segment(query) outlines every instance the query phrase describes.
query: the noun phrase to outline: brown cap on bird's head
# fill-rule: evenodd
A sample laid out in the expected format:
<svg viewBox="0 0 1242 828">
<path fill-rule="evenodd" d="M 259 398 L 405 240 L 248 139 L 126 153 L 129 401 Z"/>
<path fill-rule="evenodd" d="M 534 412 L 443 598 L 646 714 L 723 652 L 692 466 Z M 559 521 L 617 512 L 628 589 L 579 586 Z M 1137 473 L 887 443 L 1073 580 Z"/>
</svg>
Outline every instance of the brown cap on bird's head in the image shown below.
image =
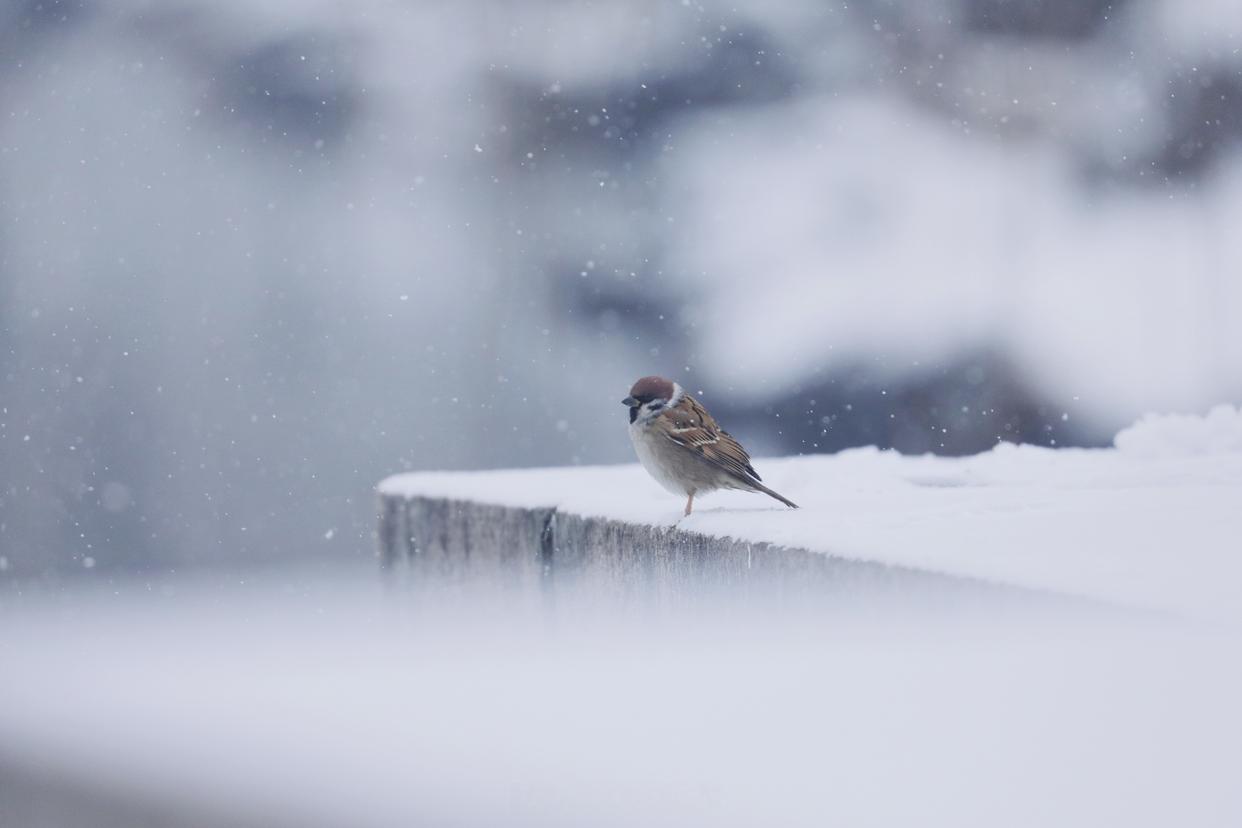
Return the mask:
<svg viewBox="0 0 1242 828">
<path fill-rule="evenodd" d="M 672 381 L 659 376 L 646 376 L 635 382 L 630 391 L 631 395 L 637 398 L 645 397 L 670 399 L 674 393 L 674 385 Z"/>
<path fill-rule="evenodd" d="M 657 399 L 671 400 L 675 394 L 675 384 L 670 380 L 657 376 L 646 376 L 635 382 L 630 391 L 630 395 L 624 403 L 628 405 L 635 406 Z"/>
</svg>

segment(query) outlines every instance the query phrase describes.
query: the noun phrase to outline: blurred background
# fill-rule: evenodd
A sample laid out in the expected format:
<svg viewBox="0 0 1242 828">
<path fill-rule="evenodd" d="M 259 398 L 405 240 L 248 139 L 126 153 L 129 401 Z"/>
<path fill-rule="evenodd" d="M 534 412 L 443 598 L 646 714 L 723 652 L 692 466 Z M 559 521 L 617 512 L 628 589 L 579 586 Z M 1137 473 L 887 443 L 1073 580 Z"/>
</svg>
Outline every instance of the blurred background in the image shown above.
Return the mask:
<svg viewBox="0 0 1242 828">
<path fill-rule="evenodd" d="M 12 0 L 0 5 L 0 573 L 154 568 L 185 563 L 372 553 L 375 481 L 396 471 L 631 461 L 621 400 L 636 376 L 662 372 L 691 387 L 756 454 L 827 452 L 862 444 L 955 455 L 983 450 L 1001 440 L 1095 447 L 1144 411 L 1194 411 L 1242 398 L 1242 28 L 1235 0 L 944 0 L 571 2 L 567 0 L 342 3 L 331 0 Z"/>
</svg>

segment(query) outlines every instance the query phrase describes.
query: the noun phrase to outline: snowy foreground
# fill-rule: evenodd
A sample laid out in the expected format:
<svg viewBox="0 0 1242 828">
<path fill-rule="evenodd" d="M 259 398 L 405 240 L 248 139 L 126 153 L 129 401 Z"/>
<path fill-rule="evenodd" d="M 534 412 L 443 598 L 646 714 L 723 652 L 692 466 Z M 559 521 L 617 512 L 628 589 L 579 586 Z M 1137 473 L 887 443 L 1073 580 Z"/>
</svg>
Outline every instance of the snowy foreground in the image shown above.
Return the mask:
<svg viewBox="0 0 1242 828">
<path fill-rule="evenodd" d="M 91 825 L 299 828 L 405 828 L 418 825 L 491 826 L 926 826 L 1004 828 L 1059 826 L 1235 826 L 1242 824 L 1241 759 L 1242 638 L 1237 630 L 1122 614 L 1108 619 L 1044 613 L 961 618 L 864 612 L 796 615 L 732 606 L 653 615 L 611 606 L 533 609 L 511 594 L 449 590 L 412 593 L 355 573 L 322 572 L 211 580 L 108 584 L 48 602 L 28 593 L 0 604 L 0 825 L 45 828 Z M 16 780 L 33 776 L 50 786 L 95 792 L 79 821 L 40 811 Z M 180 817 L 139 820 L 116 808 L 155 808 Z"/>
<path fill-rule="evenodd" d="M 1242 826 L 1242 659 L 1242 620 L 1235 608 L 1242 459 L 1238 413 L 1221 409 L 1206 419 L 1154 419 L 1120 435 L 1116 451 L 1052 452 L 1007 447 L 964 461 L 897 457 L 869 451 L 760 464 L 777 488 L 806 504 L 798 513 L 774 509 L 754 496 L 719 497 L 683 524 L 697 531 L 732 534 L 1179 610 L 1171 613 L 1080 611 L 1078 602 L 989 602 L 970 611 L 866 602 L 790 609 L 719 595 L 719 601 L 662 607 L 616 595 L 575 596 L 434 579 L 379 578 L 373 560 L 336 568 L 183 574 L 137 579 L 88 578 L 69 585 L 0 580 L 0 825 L 45 828 L 91 825 L 299 828 L 405 828 L 409 826 L 826 826 Z M 634 467 L 398 477 L 384 488 L 545 505 L 631 520 L 673 523 L 678 507 Z"/>
<path fill-rule="evenodd" d="M 803 506 L 794 512 L 761 495 L 725 491 L 700 499 L 692 516 L 682 519 L 680 502 L 660 489 L 638 465 L 461 473 L 417 473 L 394 476 L 379 485 L 382 495 L 442 497 L 521 507 L 555 507 L 562 511 L 644 524 L 667 525 L 702 534 L 809 549 L 841 557 L 905 566 L 1207 618 L 1242 617 L 1242 412 L 1222 405 L 1204 417 L 1180 416 L 1149 417 L 1117 435 L 1115 448 L 1102 450 L 1051 449 L 1003 444 L 984 454 L 965 458 L 907 457 L 866 447 L 834 455 L 756 461 L 765 482 Z"/>
</svg>

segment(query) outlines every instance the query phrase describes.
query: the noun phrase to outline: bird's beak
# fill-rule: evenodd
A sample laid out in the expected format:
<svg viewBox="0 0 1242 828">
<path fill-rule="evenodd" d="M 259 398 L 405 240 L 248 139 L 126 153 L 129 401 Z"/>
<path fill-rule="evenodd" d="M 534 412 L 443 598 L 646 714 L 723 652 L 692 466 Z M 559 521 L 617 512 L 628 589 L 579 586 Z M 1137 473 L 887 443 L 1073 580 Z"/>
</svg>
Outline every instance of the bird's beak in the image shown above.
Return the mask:
<svg viewBox="0 0 1242 828">
<path fill-rule="evenodd" d="M 633 396 L 629 396 L 622 400 L 622 404 L 628 407 L 633 408 L 639 407 L 641 404 Z"/>
</svg>

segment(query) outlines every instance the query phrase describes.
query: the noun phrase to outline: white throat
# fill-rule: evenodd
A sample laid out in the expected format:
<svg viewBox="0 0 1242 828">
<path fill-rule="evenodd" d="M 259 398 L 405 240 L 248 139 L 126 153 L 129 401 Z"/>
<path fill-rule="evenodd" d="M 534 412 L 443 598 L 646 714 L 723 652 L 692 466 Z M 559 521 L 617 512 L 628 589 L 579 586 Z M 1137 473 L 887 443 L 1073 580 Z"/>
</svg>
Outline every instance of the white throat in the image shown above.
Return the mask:
<svg viewBox="0 0 1242 828">
<path fill-rule="evenodd" d="M 669 407 L 676 405 L 684 399 L 685 391 L 675 382 L 673 395 L 665 407 L 653 412 L 644 406 L 634 421 L 628 426 L 629 435 L 641 464 L 656 481 L 666 490 L 679 496 L 686 496 L 688 490 L 668 462 L 667 437 L 660 431 L 654 430 L 649 427 L 661 413 Z"/>
</svg>

